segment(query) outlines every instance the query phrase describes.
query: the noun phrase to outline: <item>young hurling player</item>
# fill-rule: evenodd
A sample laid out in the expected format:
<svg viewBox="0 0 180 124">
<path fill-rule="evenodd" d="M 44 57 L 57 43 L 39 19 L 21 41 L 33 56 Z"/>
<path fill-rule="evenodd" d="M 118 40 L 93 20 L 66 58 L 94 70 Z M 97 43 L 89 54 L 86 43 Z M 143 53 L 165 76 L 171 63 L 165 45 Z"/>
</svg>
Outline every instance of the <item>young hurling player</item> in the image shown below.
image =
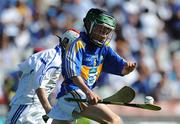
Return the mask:
<svg viewBox="0 0 180 124">
<path fill-rule="evenodd" d="M 25 61 L 19 65 L 19 68 L 22 73 L 21 77 L 19 81 L 18 88 L 16 92 L 16 94 L 13 98 L 10 104 L 11 108 L 8 115 L 6 122 L 6 124 L 43 124 L 45 123 L 42 118 L 42 116 L 50 111 L 51 107 L 51 106 L 48 100 L 48 97 L 52 91 L 56 84 L 57 80 L 58 80 L 61 73 L 62 53 L 62 49 L 60 49 L 64 47 L 65 43 L 63 44 L 58 45 L 54 48 L 50 49 L 39 52 L 31 56 Z M 66 41 L 72 41 L 79 36 L 79 33 L 73 30 L 68 30 L 62 35 L 62 39 Z"/>
<path fill-rule="evenodd" d="M 113 51 L 108 45 L 110 41 L 113 32 L 115 28 L 116 24 L 115 18 L 113 17 L 105 11 L 100 9 L 93 8 L 89 10 L 86 16 L 83 21 L 84 23 L 85 31 L 81 32 L 79 37 L 71 43 L 67 45 L 64 56 L 62 60 L 62 73 L 65 80 L 63 81 L 61 89 L 57 97 L 58 101 L 56 105 L 55 104 L 48 114 L 49 117 L 53 118 L 52 124 L 69 124 L 80 116 L 82 116 L 96 121 L 100 123 L 109 124 L 120 124 L 120 120 L 119 116 L 112 112 L 106 105 L 102 104 L 97 104 L 100 99 L 92 90 L 95 86 L 95 83 L 99 76 L 102 71 L 122 76 L 128 74 L 134 70 L 137 64 L 133 62 L 126 61 Z M 64 98 L 68 97 L 84 99 L 85 98 L 89 100 L 89 103 L 75 102 L 67 102 Z"/>
</svg>

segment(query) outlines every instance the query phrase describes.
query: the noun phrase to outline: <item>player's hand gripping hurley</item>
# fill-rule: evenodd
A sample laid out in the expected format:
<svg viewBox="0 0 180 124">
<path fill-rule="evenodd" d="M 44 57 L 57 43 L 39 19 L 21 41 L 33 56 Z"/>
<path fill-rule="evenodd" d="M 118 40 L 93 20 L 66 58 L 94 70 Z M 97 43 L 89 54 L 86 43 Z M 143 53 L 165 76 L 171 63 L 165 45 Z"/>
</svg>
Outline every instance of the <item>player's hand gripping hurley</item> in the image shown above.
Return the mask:
<svg viewBox="0 0 180 124">
<path fill-rule="evenodd" d="M 128 103 L 132 101 L 135 97 L 135 91 L 131 88 L 126 86 L 124 87 L 117 92 L 111 96 L 100 101 L 98 103 L 110 104 L 117 103 Z M 70 102 L 72 101 L 73 103 L 73 101 L 88 102 L 88 100 L 86 99 L 78 99 L 70 98 L 66 98 L 64 99 Z M 44 114 L 43 119 L 46 123 L 49 118 L 47 115 L 46 115 L 45 116 Z"/>
<path fill-rule="evenodd" d="M 114 94 L 113 95 L 102 100 L 98 101 L 98 103 L 110 104 L 118 102 L 118 103 L 122 102 L 120 103 L 128 103 L 132 101 L 135 97 L 135 91 L 131 88 L 126 86 L 124 87 Z M 65 98 L 65 100 L 70 102 L 73 101 L 88 102 L 88 100 L 86 99 L 79 99 L 69 98 Z"/>
<path fill-rule="evenodd" d="M 144 109 L 157 111 L 161 110 L 161 107 L 151 104 L 142 104 L 130 103 L 135 97 L 135 91 L 131 88 L 126 86 L 124 87 L 117 92 L 111 96 L 99 101 L 98 102 L 98 103 L 109 104 L 120 105 L 132 107 L 140 108 Z M 65 98 L 66 101 L 72 102 L 76 101 L 83 102 L 88 102 L 88 100 L 86 99 L 79 99 L 69 98 Z"/>
</svg>

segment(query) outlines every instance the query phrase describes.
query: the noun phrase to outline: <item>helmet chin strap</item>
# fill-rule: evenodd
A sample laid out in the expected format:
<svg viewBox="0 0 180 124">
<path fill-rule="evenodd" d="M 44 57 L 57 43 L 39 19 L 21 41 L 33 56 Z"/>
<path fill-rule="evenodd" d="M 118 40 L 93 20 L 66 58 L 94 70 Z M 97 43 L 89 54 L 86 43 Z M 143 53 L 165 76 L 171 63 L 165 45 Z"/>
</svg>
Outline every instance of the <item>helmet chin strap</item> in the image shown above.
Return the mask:
<svg viewBox="0 0 180 124">
<path fill-rule="evenodd" d="M 107 46 L 109 45 L 111 40 L 112 40 L 113 34 L 113 32 L 111 32 L 107 38 L 104 44 Z"/>
<path fill-rule="evenodd" d="M 96 42 L 92 42 L 95 44 L 100 47 L 102 47 L 104 45 L 104 41 L 102 44 L 98 42 L 101 42 L 97 40 L 93 40 Z"/>
</svg>

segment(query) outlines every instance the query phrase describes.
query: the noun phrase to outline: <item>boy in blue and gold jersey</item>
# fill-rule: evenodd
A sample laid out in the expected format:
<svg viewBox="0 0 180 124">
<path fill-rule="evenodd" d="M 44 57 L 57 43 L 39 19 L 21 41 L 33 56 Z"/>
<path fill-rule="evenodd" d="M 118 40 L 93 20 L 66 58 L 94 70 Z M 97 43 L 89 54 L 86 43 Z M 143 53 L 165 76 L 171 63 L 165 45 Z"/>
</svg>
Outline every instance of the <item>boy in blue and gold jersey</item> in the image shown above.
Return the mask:
<svg viewBox="0 0 180 124">
<path fill-rule="evenodd" d="M 101 104 L 97 104 L 100 99 L 96 94 L 91 91 L 95 86 L 97 80 L 99 76 L 102 71 L 109 73 L 118 75 L 122 76 L 128 74 L 133 71 L 136 66 L 136 63 L 126 61 L 113 51 L 108 45 L 114 29 L 115 29 L 116 22 L 114 18 L 109 14 L 103 10 L 99 9 L 90 9 L 84 19 L 84 23 L 85 31 L 80 33 L 80 35 L 77 39 L 70 43 L 67 43 L 66 47 L 63 52 L 62 67 L 62 73 L 64 77 L 64 81 L 63 81 L 61 89 L 58 95 L 58 101 L 57 103 L 48 114 L 48 116 L 54 119 L 52 124 L 69 124 L 73 121 L 79 116 L 83 116 L 101 123 L 120 124 L 120 120 L 119 116 L 114 113 L 105 105 Z M 88 104 L 77 102 L 69 102 L 65 101 L 65 97 L 79 98 L 84 99 L 84 98 L 88 99 L 89 103 Z"/>
<path fill-rule="evenodd" d="M 88 88 L 92 89 L 95 85 L 95 83 L 99 76 L 102 70 L 103 71 L 119 75 L 121 75 L 121 72 L 126 62 L 112 50 L 109 46 L 99 47 L 95 45 L 91 42 L 89 42 L 89 39 L 85 32 L 81 32 L 79 38 L 71 44 L 71 46 L 67 49 L 66 50 L 66 57 L 63 62 L 62 66 L 63 73 L 65 79 L 62 85 L 61 90 L 58 97 L 62 96 L 68 92 L 74 90 L 79 89 L 79 87 L 75 84 L 74 84 L 72 79 L 71 78 L 71 77 L 76 76 L 81 76 L 88 87 Z"/>
</svg>

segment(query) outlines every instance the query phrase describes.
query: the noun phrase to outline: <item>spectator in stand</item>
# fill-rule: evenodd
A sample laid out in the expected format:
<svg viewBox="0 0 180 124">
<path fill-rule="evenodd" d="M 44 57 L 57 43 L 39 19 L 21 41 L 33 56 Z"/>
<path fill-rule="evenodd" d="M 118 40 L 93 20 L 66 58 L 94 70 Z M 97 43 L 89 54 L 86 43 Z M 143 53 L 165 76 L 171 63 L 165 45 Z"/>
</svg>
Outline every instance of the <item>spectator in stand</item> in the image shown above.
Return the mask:
<svg viewBox="0 0 180 124">
<path fill-rule="evenodd" d="M 135 89 L 137 93 L 145 96 L 148 95 L 150 95 L 152 90 L 151 88 L 150 75 L 151 77 L 150 72 L 150 71 L 146 64 L 142 62 L 139 62 L 139 64 L 137 68 L 138 74 L 138 78 L 134 83 L 133 82 L 131 86 Z"/>
<path fill-rule="evenodd" d="M 168 77 L 166 73 L 167 72 L 161 71 L 160 74 L 161 78 L 159 82 L 155 88 L 154 89 L 152 93 L 152 95 L 156 102 L 163 101 L 171 101 L 176 99 L 173 93 L 174 93 L 176 92 L 172 90 L 176 90 L 172 87 L 174 86 L 170 83 L 172 83 L 169 79 L 168 81 Z"/>
</svg>

